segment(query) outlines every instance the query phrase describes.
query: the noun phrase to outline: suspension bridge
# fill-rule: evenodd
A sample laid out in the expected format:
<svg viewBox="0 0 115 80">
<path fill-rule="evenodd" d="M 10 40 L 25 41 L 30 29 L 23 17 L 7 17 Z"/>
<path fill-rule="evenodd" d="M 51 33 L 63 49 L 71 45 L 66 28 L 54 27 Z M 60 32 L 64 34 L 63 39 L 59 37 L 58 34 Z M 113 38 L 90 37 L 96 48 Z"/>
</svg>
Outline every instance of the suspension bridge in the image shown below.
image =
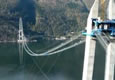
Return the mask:
<svg viewBox="0 0 115 80">
<path fill-rule="evenodd" d="M 89 15 L 87 19 L 87 26 L 85 31 L 81 34 L 72 36 L 70 39 L 62 43 L 57 46 L 50 49 L 42 53 L 37 53 L 31 50 L 28 45 L 28 40 L 25 36 L 23 30 L 23 25 L 22 18 L 19 19 L 19 32 L 18 39 L 19 47 L 20 63 L 23 63 L 23 50 L 25 50 L 26 51 L 28 55 L 33 56 L 48 56 L 56 54 L 64 51 L 79 45 L 85 42 L 86 45 L 85 46 L 84 63 L 83 68 L 83 73 L 82 80 L 92 80 L 94 65 L 95 51 L 97 39 L 103 47 L 106 52 L 105 54 L 106 56 L 105 67 L 105 71 L 104 80 L 114 80 L 114 76 L 115 58 L 115 9 L 115 4 L 114 0 L 109 0 L 108 10 L 107 15 L 108 13 L 107 20 L 104 20 L 100 19 L 98 14 L 99 12 L 99 0 L 95 0 L 95 1 L 90 11 Z M 73 44 L 68 46 L 65 46 L 76 40 L 78 41 Z M 84 35 L 86 36 L 86 39 L 84 39 L 80 38 Z"/>
</svg>

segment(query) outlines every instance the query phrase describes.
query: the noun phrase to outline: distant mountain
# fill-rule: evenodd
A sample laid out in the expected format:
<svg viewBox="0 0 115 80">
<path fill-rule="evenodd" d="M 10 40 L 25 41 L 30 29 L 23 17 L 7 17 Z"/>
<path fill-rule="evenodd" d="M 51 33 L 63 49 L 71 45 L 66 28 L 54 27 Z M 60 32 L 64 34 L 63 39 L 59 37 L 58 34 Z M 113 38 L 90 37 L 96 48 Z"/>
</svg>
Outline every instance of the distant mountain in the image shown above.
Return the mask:
<svg viewBox="0 0 115 80">
<path fill-rule="evenodd" d="M 36 35 L 38 35 L 38 33 L 43 33 L 43 37 L 45 34 L 45 36 L 56 37 L 65 36 L 72 32 L 76 32 L 75 33 L 81 30 L 85 27 L 86 23 L 86 21 L 88 13 L 88 9 L 91 5 L 94 2 L 91 0 L 89 4 L 89 0 L 52 0 L 1 0 L 0 3 L 0 40 L 15 40 L 17 39 L 18 29 L 18 18 L 21 17 L 23 18 L 24 26 L 24 30 L 25 34 L 29 36 L 33 34 Z"/>
<path fill-rule="evenodd" d="M 76 32 L 80 30 L 84 27 L 85 27 L 86 22 L 85 21 L 87 17 L 88 11 L 87 7 L 86 6 L 82 1 L 78 0 L 38 0 L 40 1 L 36 1 L 37 5 L 36 10 L 36 22 L 34 28 L 33 26 L 33 30 L 37 31 L 38 32 L 44 32 L 49 36 L 59 37 L 60 36 L 64 36 L 71 32 Z"/>
<path fill-rule="evenodd" d="M 12 14 L 11 11 L 15 6 L 16 8 L 16 6 L 18 2 L 18 0 L 0 0 L 0 41 L 7 40 L 15 40 L 16 38 L 17 31 L 16 26 L 18 26 L 16 21 L 15 23 L 12 19 L 15 18 L 15 14 L 17 13 Z"/>
</svg>

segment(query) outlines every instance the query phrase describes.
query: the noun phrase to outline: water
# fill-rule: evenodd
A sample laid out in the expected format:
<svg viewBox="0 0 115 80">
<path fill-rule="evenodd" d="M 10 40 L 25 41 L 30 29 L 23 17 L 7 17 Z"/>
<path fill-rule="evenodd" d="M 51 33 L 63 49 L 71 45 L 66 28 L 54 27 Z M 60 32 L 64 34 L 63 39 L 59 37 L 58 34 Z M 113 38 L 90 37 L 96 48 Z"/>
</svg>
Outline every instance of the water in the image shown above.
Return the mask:
<svg viewBox="0 0 115 80">
<path fill-rule="evenodd" d="M 33 57 L 29 56 L 24 50 L 24 57 L 23 64 L 20 64 L 19 56 L 18 45 L 17 43 L 1 43 L 0 46 L 0 80 L 81 80 L 82 78 L 83 61 L 84 55 L 84 46 L 85 44 L 80 45 L 74 48 L 68 50 L 61 53 L 46 57 Z M 97 42 L 98 47 L 96 49 L 96 57 L 95 55 L 96 60 L 95 64 L 93 80 L 103 80 L 104 70 L 104 59 L 105 61 L 104 55 L 104 51 L 102 47 Z M 40 52 L 44 50 L 48 47 L 55 45 L 55 43 L 51 41 L 42 41 L 42 40 L 37 43 L 29 43 L 30 48 L 33 50 L 39 51 Z"/>
</svg>

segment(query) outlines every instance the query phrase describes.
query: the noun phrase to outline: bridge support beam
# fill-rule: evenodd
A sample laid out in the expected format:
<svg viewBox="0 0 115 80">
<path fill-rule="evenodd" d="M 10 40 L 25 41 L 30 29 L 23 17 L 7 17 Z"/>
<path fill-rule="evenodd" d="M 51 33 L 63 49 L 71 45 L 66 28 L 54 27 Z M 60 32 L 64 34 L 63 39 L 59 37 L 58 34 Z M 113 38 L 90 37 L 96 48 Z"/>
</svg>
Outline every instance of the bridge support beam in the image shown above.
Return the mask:
<svg viewBox="0 0 115 80">
<path fill-rule="evenodd" d="M 105 70 L 105 79 L 103 80 L 114 80 L 114 71 L 115 59 L 114 60 L 115 56 L 115 51 L 114 53 L 115 47 L 114 49 L 115 43 L 110 43 L 108 46 L 106 56 Z"/>
</svg>

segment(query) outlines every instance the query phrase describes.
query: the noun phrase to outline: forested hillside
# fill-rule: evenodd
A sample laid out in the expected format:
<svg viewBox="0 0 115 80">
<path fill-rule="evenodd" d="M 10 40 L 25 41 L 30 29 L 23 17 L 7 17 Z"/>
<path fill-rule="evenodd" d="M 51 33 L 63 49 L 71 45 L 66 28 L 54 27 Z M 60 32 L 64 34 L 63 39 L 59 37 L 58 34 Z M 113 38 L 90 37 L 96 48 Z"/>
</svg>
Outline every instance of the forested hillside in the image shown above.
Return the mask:
<svg viewBox="0 0 115 80">
<path fill-rule="evenodd" d="M 80 31 L 81 29 L 85 28 L 87 16 L 88 14 L 88 8 L 89 2 L 88 2 L 81 0 L 0 0 L 0 41 L 9 40 L 15 40 L 17 39 L 18 29 L 18 21 L 19 17 L 21 17 L 23 18 L 24 26 L 24 30 L 25 34 L 29 36 L 33 34 L 35 35 L 39 35 L 39 33 L 46 36 L 55 37 L 65 36 L 69 34 L 68 33 Z"/>
</svg>

